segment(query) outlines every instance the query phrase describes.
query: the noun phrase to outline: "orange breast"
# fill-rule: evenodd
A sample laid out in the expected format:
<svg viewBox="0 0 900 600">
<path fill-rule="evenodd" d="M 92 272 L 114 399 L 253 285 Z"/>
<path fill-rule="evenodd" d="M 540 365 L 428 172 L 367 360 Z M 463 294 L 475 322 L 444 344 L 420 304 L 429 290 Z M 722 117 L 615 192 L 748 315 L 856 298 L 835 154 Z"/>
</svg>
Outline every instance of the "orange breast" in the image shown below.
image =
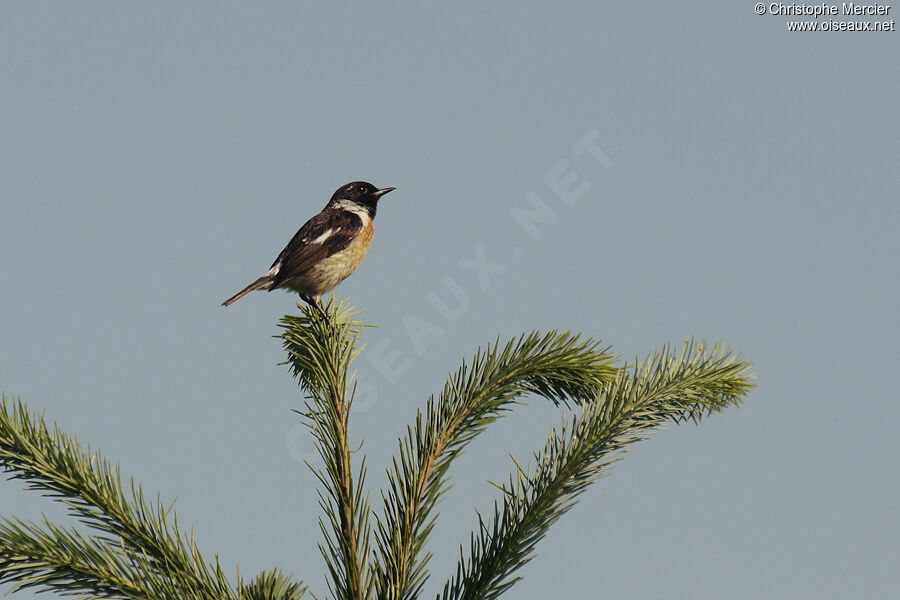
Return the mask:
<svg viewBox="0 0 900 600">
<path fill-rule="evenodd" d="M 362 229 L 355 239 L 346 250 L 350 254 L 348 263 L 349 271 L 345 277 L 354 271 L 362 261 L 367 252 L 374 234 L 374 228 L 371 220 L 369 220 Z"/>
</svg>

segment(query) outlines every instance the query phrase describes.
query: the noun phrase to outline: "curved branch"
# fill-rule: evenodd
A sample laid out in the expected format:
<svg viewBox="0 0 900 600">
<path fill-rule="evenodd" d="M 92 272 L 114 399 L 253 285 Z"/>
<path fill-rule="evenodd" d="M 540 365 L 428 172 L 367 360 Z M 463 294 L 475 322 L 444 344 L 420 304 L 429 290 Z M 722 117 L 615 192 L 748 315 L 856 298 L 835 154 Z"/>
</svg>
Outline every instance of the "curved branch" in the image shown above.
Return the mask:
<svg viewBox="0 0 900 600">
<path fill-rule="evenodd" d="M 451 463 L 471 441 L 524 394 L 535 393 L 557 404 L 579 403 L 593 396 L 615 376 L 614 358 L 606 348 L 600 349 L 597 342 L 554 331 L 543 335 L 536 332 L 510 341 L 501 348 L 499 342 L 476 354 L 469 366 L 465 363 L 449 379 L 439 397 L 429 399 L 425 415 L 417 414 L 415 425 L 400 444 L 400 452 L 388 473 L 389 488 L 384 497 L 384 516 L 377 520 L 376 539 L 379 551 L 374 566 L 377 598 L 388 600 L 411 599 L 417 597 L 427 576 L 425 567 L 430 557 L 423 549 L 434 523 L 431 511 L 446 490 L 446 473 Z"/>
<path fill-rule="evenodd" d="M 613 383 L 606 388 L 559 432 L 553 429 L 543 452 L 535 455 L 537 466 L 532 474 L 519 467 L 502 489 L 502 506 L 495 504 L 492 522 L 487 522 L 479 516 L 478 532 L 471 537 L 471 555 L 467 561 L 461 560 L 455 576 L 444 586 L 442 600 L 484 600 L 497 598 L 516 583 L 515 571 L 531 560 L 536 545 L 554 522 L 573 506 L 578 495 L 605 472 L 622 454 L 623 449 L 668 422 L 690 419 L 698 422 L 703 416 L 738 404 L 751 387 L 748 363 L 717 346 L 708 352 L 703 344 L 691 343 L 685 345 L 677 357 L 665 349 L 631 368 L 624 369 Z"/>
<path fill-rule="evenodd" d="M 29 489 L 44 491 L 67 506 L 70 512 L 91 528 L 111 537 L 101 539 L 130 559 L 137 557 L 156 572 L 185 583 L 196 597 L 212 600 L 234 600 L 235 593 L 217 563 L 211 567 L 204 562 L 193 540 L 183 538 L 171 509 L 160 502 L 148 503 L 140 487 L 131 480 L 129 494 L 125 493 L 118 468 L 96 453 L 90 454 L 83 449 L 75 437 L 55 429 L 51 434 L 41 416 L 32 415 L 21 401 L 9 411 L 5 396 L 0 401 L 0 466 L 13 473 L 12 478 L 26 480 Z"/>
</svg>

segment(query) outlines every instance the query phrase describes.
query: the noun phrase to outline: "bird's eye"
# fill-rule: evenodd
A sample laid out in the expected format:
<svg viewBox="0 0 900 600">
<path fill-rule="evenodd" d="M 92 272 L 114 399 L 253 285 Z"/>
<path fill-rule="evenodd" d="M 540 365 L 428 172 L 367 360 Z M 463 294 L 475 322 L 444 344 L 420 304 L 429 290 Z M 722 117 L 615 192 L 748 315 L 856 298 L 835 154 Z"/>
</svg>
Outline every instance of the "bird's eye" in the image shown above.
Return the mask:
<svg viewBox="0 0 900 600">
<path fill-rule="evenodd" d="M 363 186 L 359 186 L 358 190 L 361 192 L 365 192 L 365 187 Z"/>
</svg>

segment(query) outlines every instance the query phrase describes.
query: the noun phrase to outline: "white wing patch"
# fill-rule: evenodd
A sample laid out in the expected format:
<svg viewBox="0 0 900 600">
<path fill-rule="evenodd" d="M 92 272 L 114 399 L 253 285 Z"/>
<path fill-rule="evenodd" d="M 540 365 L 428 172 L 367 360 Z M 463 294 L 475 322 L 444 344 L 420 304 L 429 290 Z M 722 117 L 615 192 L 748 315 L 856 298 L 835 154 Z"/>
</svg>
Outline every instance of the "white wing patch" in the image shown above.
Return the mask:
<svg viewBox="0 0 900 600">
<path fill-rule="evenodd" d="M 327 230 L 318 237 L 312 241 L 312 243 L 321 244 L 335 233 L 340 230 L 340 228 L 334 229 L 330 228 Z"/>
</svg>

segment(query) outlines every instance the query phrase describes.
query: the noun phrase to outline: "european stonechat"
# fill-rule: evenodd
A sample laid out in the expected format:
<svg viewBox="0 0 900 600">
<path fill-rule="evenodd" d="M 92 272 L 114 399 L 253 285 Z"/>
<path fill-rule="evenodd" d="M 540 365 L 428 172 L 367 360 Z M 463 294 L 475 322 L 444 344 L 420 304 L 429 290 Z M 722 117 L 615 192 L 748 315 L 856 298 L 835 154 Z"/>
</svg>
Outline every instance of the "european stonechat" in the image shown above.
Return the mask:
<svg viewBox="0 0 900 600">
<path fill-rule="evenodd" d="M 327 315 L 321 305 L 321 297 L 354 272 L 366 254 L 373 236 L 373 223 L 379 198 L 396 188 L 391 187 L 379 189 L 369 183 L 357 181 L 345 185 L 336 190 L 324 209 L 304 224 L 296 233 L 265 274 L 222 304 L 227 306 L 251 292 L 260 289 L 271 290 L 281 288 L 297 292 L 304 301 L 314 307 L 327 320 Z"/>
</svg>

